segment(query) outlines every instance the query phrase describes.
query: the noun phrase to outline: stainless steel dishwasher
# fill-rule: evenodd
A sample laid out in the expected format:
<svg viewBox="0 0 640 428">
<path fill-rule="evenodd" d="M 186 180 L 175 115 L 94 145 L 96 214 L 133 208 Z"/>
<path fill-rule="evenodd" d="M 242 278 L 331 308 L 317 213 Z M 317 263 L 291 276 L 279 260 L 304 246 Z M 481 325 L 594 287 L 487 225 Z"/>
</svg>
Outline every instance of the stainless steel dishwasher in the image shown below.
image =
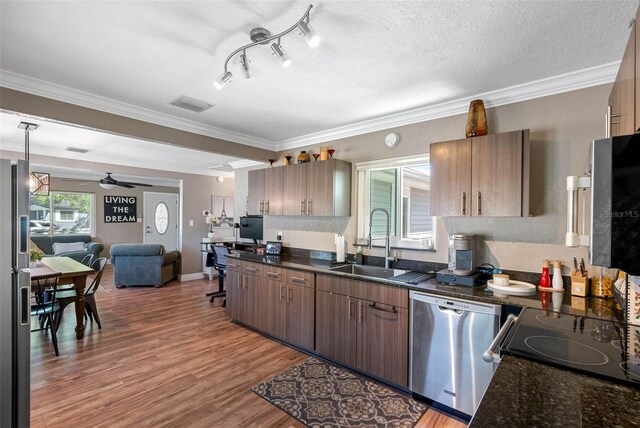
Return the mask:
<svg viewBox="0 0 640 428">
<path fill-rule="evenodd" d="M 473 415 L 493 375 L 496 366 L 483 360 L 483 354 L 490 346 L 499 329 L 501 305 L 481 303 L 411 291 L 410 296 L 411 313 L 410 326 L 410 388 L 413 392 L 469 415 Z"/>
</svg>

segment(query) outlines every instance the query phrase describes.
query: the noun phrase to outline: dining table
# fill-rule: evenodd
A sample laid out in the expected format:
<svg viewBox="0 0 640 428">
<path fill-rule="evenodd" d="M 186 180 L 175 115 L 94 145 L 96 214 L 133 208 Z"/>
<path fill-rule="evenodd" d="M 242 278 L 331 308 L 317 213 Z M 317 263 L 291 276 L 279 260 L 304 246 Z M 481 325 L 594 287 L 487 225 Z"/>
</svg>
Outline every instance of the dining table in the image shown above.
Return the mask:
<svg viewBox="0 0 640 428">
<path fill-rule="evenodd" d="M 37 279 L 40 277 L 55 273 L 59 274 L 58 284 L 73 284 L 76 295 L 75 305 L 76 325 L 76 340 L 82 340 L 84 336 L 84 317 L 85 303 L 84 292 L 88 276 L 96 272 L 93 269 L 69 257 L 55 256 L 42 258 L 39 266 L 29 268 L 31 279 Z"/>
</svg>

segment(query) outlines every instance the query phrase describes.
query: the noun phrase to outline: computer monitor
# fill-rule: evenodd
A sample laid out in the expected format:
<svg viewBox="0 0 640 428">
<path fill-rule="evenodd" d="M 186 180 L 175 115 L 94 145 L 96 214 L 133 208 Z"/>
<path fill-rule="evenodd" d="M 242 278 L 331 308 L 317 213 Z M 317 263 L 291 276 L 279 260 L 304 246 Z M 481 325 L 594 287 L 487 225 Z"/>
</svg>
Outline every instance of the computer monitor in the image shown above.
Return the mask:
<svg viewBox="0 0 640 428">
<path fill-rule="evenodd" d="M 263 241 L 263 216 L 250 216 L 240 217 L 240 237 L 246 239 L 252 239 L 256 245 L 258 240 Z"/>
</svg>

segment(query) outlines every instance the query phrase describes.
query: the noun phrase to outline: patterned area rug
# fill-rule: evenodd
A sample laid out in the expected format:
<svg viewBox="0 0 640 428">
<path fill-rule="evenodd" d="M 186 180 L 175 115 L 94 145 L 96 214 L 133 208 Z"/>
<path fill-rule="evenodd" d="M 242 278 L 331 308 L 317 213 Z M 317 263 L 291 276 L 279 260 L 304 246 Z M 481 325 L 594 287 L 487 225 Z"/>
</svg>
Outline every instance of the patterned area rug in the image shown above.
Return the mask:
<svg viewBox="0 0 640 428">
<path fill-rule="evenodd" d="M 427 409 L 427 406 L 395 391 L 344 369 L 329 364 L 315 358 L 308 359 L 273 378 L 252 388 L 252 391 L 307 426 L 315 428 L 346 427 L 413 427 Z"/>
</svg>

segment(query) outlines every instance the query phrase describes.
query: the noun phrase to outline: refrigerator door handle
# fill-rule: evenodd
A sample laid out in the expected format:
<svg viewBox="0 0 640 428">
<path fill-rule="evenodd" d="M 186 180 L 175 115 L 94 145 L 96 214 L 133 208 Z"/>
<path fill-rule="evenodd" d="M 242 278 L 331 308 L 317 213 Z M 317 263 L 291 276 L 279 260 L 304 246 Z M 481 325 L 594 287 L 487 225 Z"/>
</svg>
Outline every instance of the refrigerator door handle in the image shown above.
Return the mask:
<svg viewBox="0 0 640 428">
<path fill-rule="evenodd" d="M 29 247 L 29 229 L 30 221 L 28 215 L 21 215 L 19 218 L 19 241 L 18 250 L 20 254 L 27 254 Z"/>
<path fill-rule="evenodd" d="M 19 302 L 19 314 L 18 314 L 20 325 L 23 326 L 30 325 L 30 317 L 31 313 L 30 302 L 30 274 L 28 270 L 21 270 L 18 274 Z"/>
</svg>

